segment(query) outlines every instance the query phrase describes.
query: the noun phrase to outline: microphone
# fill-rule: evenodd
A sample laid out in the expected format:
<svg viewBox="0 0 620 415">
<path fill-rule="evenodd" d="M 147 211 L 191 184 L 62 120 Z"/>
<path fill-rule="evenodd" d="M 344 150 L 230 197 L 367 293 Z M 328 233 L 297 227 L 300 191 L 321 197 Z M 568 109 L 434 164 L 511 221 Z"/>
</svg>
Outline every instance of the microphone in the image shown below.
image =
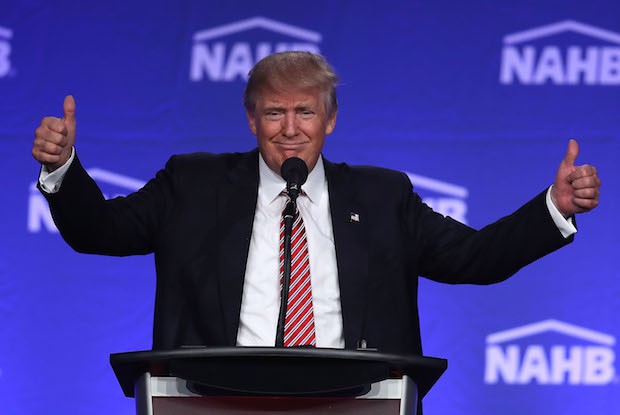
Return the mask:
<svg viewBox="0 0 620 415">
<path fill-rule="evenodd" d="M 308 174 L 308 169 L 306 164 L 301 158 L 293 157 L 284 161 L 281 168 L 281 176 L 286 180 L 289 199 L 283 213 L 284 217 L 284 257 L 280 307 L 276 335 L 276 347 L 284 347 L 284 334 L 286 313 L 289 295 L 291 274 L 291 256 L 292 230 L 295 213 L 297 209 L 296 204 L 296 200 L 301 190 L 301 185 L 305 184 Z"/>
<path fill-rule="evenodd" d="M 281 167 L 281 175 L 287 183 L 287 192 L 292 201 L 296 200 L 300 192 L 302 185 L 306 182 L 308 174 L 308 169 L 306 163 L 301 159 L 297 157 L 291 157 L 284 161 Z"/>
</svg>

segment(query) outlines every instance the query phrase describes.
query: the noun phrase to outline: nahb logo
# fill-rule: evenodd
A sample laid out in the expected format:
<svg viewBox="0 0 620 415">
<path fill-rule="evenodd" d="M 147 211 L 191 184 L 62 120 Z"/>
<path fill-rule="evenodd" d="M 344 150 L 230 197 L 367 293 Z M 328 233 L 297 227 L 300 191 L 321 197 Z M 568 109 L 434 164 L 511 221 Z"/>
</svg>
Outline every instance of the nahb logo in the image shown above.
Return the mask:
<svg viewBox="0 0 620 415">
<path fill-rule="evenodd" d="M 542 85 L 546 84 L 565 85 L 591 85 L 620 86 L 620 34 L 600 28 L 570 20 L 560 22 L 507 35 L 503 39 L 504 44 L 501 58 L 500 83 L 506 84 Z M 572 44 L 552 44 L 537 40 L 565 33 L 578 34 L 580 45 Z"/>
<path fill-rule="evenodd" d="M 102 169 L 98 168 L 92 168 L 87 170 L 88 174 L 98 183 L 100 187 L 106 190 L 104 197 L 108 199 L 120 196 L 126 196 L 127 194 L 138 190 L 146 184 L 143 181 Z M 46 200 L 37 188 L 37 181 L 30 184 L 27 227 L 29 233 L 38 233 L 44 230 L 53 233 L 59 232 L 54 223 Z"/>
<path fill-rule="evenodd" d="M 616 340 L 613 336 L 559 321 L 551 319 L 492 334 L 486 337 L 486 364 L 484 380 L 486 384 L 496 384 L 500 383 L 516 385 L 535 383 L 545 385 L 606 385 L 617 380 L 614 364 L 615 356 L 613 348 Z M 560 344 L 515 343 L 519 339 L 542 334 L 547 332 L 553 332 L 573 338 L 573 342 L 565 341 Z"/>
<path fill-rule="evenodd" d="M 466 201 L 469 192 L 467 188 L 454 184 L 406 172 L 406 173 L 413 185 L 415 190 L 422 198 L 425 203 L 435 211 L 445 216 L 449 216 L 462 223 L 467 224 L 466 216 L 468 209 Z"/>
<path fill-rule="evenodd" d="M 189 75 L 191 81 L 198 82 L 207 79 L 214 82 L 227 82 L 239 80 L 247 80 L 247 75 L 250 69 L 260 60 L 270 54 L 285 51 L 307 51 L 315 53 L 320 53 L 318 44 L 322 41 L 322 34 L 263 17 L 254 17 L 248 19 L 200 31 L 194 34 Z M 239 35 L 244 32 L 255 31 L 259 29 L 257 33 L 247 33 Z"/>
<path fill-rule="evenodd" d="M 11 49 L 11 45 L 10 41 L 13 36 L 13 32 L 9 29 L 0 26 L 0 78 L 5 77 L 11 73 L 11 63 L 10 59 Z"/>
</svg>

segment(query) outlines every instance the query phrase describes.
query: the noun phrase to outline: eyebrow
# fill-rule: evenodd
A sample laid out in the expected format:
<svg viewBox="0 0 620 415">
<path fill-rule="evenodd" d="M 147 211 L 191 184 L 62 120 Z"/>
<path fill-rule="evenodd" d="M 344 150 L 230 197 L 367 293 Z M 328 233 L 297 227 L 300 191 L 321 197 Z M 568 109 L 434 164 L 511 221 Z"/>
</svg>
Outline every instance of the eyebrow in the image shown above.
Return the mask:
<svg viewBox="0 0 620 415">
<path fill-rule="evenodd" d="M 310 110 L 314 111 L 316 108 L 316 106 L 309 103 L 303 102 L 302 102 L 294 106 L 296 111 L 303 110 Z M 264 109 L 266 111 L 270 111 L 275 110 L 282 111 L 286 110 L 286 106 L 282 104 L 273 103 L 273 104 L 266 105 Z"/>
</svg>

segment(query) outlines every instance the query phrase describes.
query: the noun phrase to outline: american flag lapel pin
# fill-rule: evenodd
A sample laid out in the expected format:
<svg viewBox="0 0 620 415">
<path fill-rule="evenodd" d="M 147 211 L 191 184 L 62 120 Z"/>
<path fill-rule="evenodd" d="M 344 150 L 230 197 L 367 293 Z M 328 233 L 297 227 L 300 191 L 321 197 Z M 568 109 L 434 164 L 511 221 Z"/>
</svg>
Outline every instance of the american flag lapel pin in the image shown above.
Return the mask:
<svg viewBox="0 0 620 415">
<path fill-rule="evenodd" d="M 350 222 L 355 222 L 359 223 L 360 221 L 360 217 L 358 213 L 352 212 L 350 214 Z"/>
</svg>

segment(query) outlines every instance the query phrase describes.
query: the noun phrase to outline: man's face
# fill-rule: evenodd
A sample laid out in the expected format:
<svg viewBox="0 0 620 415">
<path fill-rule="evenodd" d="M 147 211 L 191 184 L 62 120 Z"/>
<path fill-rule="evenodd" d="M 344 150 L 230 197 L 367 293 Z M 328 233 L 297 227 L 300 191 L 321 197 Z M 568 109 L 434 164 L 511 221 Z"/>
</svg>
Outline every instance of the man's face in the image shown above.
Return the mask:
<svg viewBox="0 0 620 415">
<path fill-rule="evenodd" d="M 258 147 L 266 163 L 273 172 L 280 174 L 282 162 L 291 157 L 298 157 L 305 161 L 309 171 L 313 169 L 322 150 L 326 135 L 331 134 L 335 125 L 336 115 L 327 116 L 323 96 L 318 89 L 305 89 L 285 91 L 274 91 L 270 89 L 262 89 L 259 94 L 254 111 L 246 111 L 251 131 L 257 137 Z"/>
</svg>

